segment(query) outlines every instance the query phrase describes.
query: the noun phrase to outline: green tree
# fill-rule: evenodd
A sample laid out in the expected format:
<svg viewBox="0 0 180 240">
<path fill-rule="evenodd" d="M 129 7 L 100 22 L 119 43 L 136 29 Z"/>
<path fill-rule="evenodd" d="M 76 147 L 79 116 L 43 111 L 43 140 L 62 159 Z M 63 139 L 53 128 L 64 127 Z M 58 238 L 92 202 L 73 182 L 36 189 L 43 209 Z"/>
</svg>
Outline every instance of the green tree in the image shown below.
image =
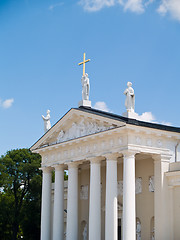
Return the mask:
<svg viewBox="0 0 180 240">
<path fill-rule="evenodd" d="M 41 173 L 39 169 L 40 165 L 41 158 L 39 154 L 32 153 L 27 149 L 19 149 L 13 150 L 7 152 L 5 156 L 0 156 L 0 188 L 1 186 L 0 201 L 0 239 L 5 240 L 11 239 L 15 240 L 20 239 L 22 234 L 24 239 L 38 239 L 34 236 L 34 238 L 27 233 L 32 224 L 33 228 L 30 230 L 34 232 L 32 234 L 37 234 L 39 240 L 40 218 L 40 210 L 41 188 Z"/>
<path fill-rule="evenodd" d="M 23 239 L 30 240 L 39 240 L 40 238 L 40 229 L 41 209 L 41 177 L 42 176 L 38 175 L 33 178 L 30 186 L 29 191 L 24 200 L 22 210 L 22 218 L 21 225 L 23 232 Z"/>
</svg>

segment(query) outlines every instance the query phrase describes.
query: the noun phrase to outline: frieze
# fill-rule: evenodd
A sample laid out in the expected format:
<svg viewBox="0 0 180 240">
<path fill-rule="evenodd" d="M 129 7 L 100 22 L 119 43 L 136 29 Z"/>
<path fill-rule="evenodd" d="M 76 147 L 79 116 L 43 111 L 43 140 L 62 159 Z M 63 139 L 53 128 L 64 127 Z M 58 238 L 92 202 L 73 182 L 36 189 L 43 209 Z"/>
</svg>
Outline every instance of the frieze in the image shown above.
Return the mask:
<svg viewBox="0 0 180 240">
<path fill-rule="evenodd" d="M 57 138 L 57 143 L 60 143 L 65 141 L 70 140 L 81 137 L 96 133 L 108 130 L 114 128 L 113 126 L 107 126 L 100 124 L 99 124 L 95 122 L 86 122 L 83 120 L 79 123 L 72 123 L 72 124 L 71 128 L 66 131 L 61 130 Z"/>
<path fill-rule="evenodd" d="M 147 139 L 147 144 L 148 146 L 152 146 L 152 139 L 148 138 L 150 139 Z"/>
<path fill-rule="evenodd" d="M 137 144 L 141 144 L 141 139 L 138 135 L 136 138 L 136 142 Z"/>
</svg>

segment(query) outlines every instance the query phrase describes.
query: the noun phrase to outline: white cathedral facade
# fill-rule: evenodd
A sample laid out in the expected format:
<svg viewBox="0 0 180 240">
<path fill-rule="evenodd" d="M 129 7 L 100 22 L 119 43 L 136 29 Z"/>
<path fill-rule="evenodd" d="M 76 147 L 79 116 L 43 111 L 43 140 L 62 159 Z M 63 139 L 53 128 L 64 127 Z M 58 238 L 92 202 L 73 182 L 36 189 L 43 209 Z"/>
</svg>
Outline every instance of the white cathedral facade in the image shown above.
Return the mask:
<svg viewBox="0 0 180 240">
<path fill-rule="evenodd" d="M 121 116 L 91 108 L 91 104 L 89 100 L 88 75 L 84 75 L 82 99 L 78 108 L 71 108 L 55 125 L 50 128 L 50 115 L 44 119 L 47 132 L 31 147 L 31 151 L 38 153 L 42 156 L 42 168 L 43 173 L 42 196 L 41 229 L 41 240 L 137 240 L 180 240 L 180 234 L 180 128 L 145 122 L 137 120 L 137 115 L 134 111 L 134 91 L 129 83 L 125 92 L 126 96 L 126 114 Z M 64 170 L 68 170 L 68 181 L 64 182 Z M 55 171 L 55 183 L 52 184 L 52 171 Z"/>
</svg>

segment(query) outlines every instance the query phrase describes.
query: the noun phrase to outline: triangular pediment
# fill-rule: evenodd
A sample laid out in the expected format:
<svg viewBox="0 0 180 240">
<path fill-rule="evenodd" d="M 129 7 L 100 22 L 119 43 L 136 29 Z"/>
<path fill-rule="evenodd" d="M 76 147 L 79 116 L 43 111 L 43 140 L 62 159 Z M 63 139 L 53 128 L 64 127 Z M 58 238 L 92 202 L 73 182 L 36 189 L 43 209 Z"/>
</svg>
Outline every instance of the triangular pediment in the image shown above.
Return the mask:
<svg viewBox="0 0 180 240">
<path fill-rule="evenodd" d="M 93 110 L 89 111 L 84 111 L 81 109 L 76 108 L 78 109 L 72 109 L 61 118 L 56 124 L 37 141 L 31 148 L 31 150 L 33 150 L 56 144 L 59 144 L 64 142 L 71 141 L 71 140 L 84 137 L 113 129 L 121 126 L 124 125 L 124 122 L 116 119 L 111 118 L 107 116 L 102 114 L 97 114 L 97 111 Z"/>
</svg>

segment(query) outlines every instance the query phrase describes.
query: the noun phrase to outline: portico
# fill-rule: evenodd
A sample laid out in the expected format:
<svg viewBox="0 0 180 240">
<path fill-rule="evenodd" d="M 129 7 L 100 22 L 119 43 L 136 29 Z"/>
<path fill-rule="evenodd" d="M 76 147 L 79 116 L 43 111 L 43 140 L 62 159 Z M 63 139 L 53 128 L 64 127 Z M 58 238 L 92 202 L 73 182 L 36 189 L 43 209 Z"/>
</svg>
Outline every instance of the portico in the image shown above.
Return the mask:
<svg viewBox="0 0 180 240">
<path fill-rule="evenodd" d="M 43 182 L 42 193 L 42 215 L 41 240 L 64 239 L 64 232 L 66 232 L 66 239 L 98 239 L 115 240 L 122 239 L 124 240 L 147 239 L 156 234 L 156 239 L 161 239 L 163 233 L 164 239 L 171 240 L 171 235 L 169 220 L 165 216 L 171 213 L 162 199 L 170 199 L 168 188 L 164 174 L 168 169 L 172 155 L 171 149 L 168 149 L 166 143 L 172 135 L 175 142 L 178 137 L 178 133 L 161 130 L 156 130 L 142 126 L 138 126 L 127 123 L 127 119 L 110 118 L 109 114 L 92 109 L 80 108 L 71 110 L 57 124 L 46 133 L 46 139 L 40 139 L 33 147 L 33 151 L 41 153 L 42 159 Z M 54 209 L 51 208 L 51 187 L 52 189 L 51 177 L 52 171 L 55 171 L 54 205 Z M 64 184 L 63 173 L 65 169 L 68 170 L 68 191 L 67 200 L 64 197 Z M 118 219 L 120 219 L 122 231 L 121 235 L 118 236 Z M 53 140 L 58 138 L 58 134 L 63 131 L 63 136 L 59 142 Z M 67 214 L 67 221 L 64 229 L 64 214 Z M 91 132 L 86 132 L 92 123 Z M 53 221 L 53 228 L 51 228 L 51 221 Z M 76 131 L 74 127 L 74 121 L 76 125 Z M 137 231 L 137 223 L 139 227 Z M 66 134 L 68 133 L 68 140 Z M 67 201 L 67 208 L 65 206 Z"/>
</svg>

